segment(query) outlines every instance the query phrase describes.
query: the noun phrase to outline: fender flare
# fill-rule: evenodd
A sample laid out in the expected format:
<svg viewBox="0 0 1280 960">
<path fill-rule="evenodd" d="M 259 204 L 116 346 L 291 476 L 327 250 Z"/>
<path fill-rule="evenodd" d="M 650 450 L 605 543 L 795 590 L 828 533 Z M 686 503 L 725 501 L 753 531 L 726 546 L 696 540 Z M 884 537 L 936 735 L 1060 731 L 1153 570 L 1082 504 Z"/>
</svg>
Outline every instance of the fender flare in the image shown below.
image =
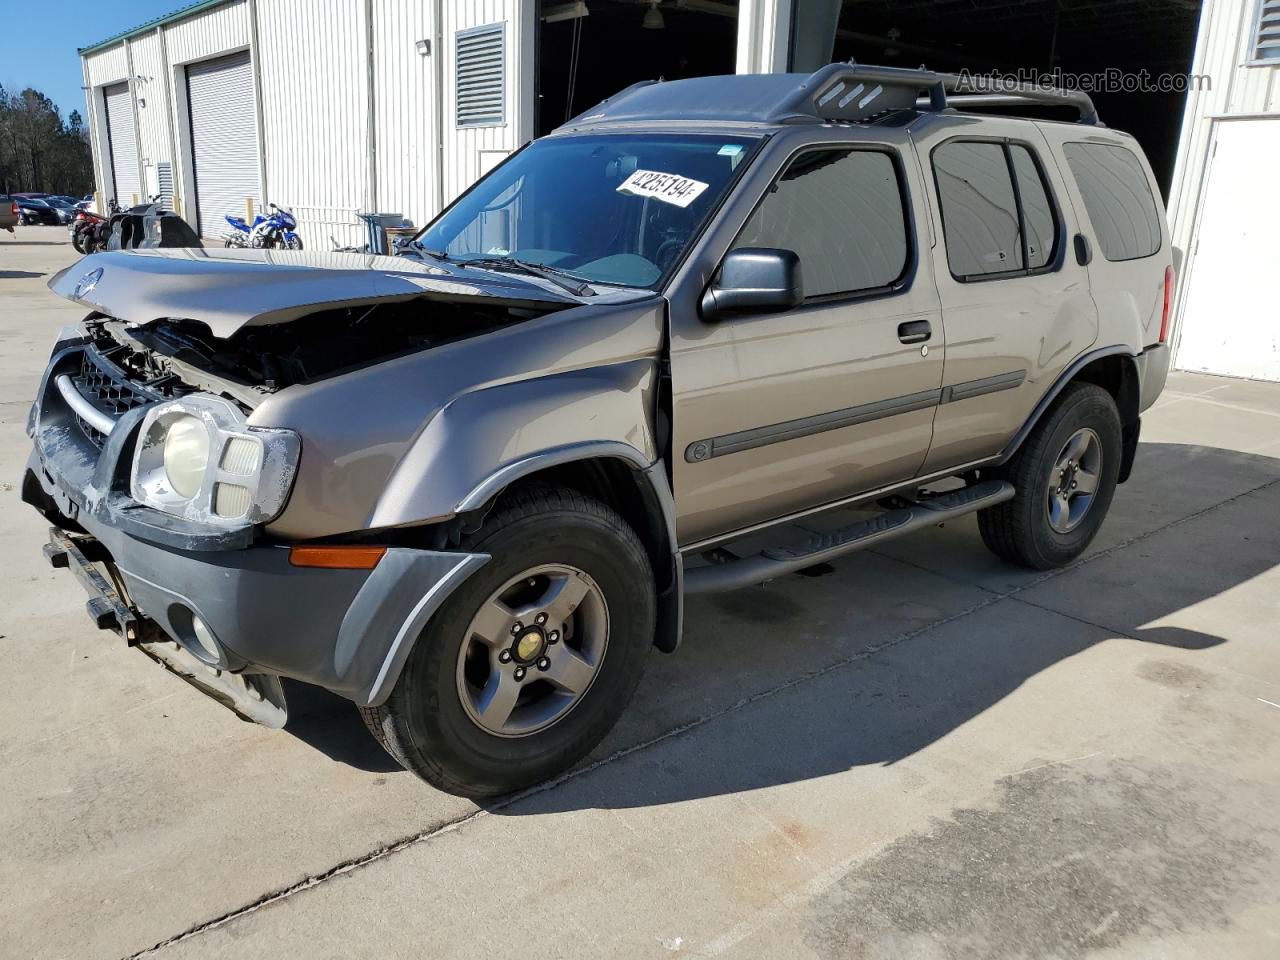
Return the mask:
<svg viewBox="0 0 1280 960">
<path fill-rule="evenodd" d="M 1080 356 L 1061 373 L 1050 388 L 1041 398 L 1023 425 L 1003 449 L 994 462 L 996 466 L 1006 464 L 1017 452 L 1040 420 L 1067 385 L 1073 381 L 1084 368 L 1101 359 L 1112 356 L 1125 356 L 1134 366 L 1134 375 L 1138 376 L 1137 354 L 1129 347 L 1124 345 L 1113 345 L 1088 352 Z"/>
</svg>

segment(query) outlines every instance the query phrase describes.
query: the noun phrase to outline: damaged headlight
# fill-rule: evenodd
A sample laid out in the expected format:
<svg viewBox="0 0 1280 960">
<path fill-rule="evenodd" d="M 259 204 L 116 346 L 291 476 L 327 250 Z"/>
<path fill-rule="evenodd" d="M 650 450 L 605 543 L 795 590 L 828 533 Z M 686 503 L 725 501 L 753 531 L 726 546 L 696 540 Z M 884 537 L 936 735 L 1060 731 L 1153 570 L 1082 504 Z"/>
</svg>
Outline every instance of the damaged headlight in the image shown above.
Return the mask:
<svg viewBox="0 0 1280 960">
<path fill-rule="evenodd" d="M 294 431 L 250 427 L 238 407 L 221 397 L 197 394 L 151 408 L 144 419 L 135 449 L 131 478 L 131 494 L 136 501 L 191 521 L 238 526 L 269 522 L 281 512 L 291 489 L 298 461 L 301 440 Z"/>
</svg>

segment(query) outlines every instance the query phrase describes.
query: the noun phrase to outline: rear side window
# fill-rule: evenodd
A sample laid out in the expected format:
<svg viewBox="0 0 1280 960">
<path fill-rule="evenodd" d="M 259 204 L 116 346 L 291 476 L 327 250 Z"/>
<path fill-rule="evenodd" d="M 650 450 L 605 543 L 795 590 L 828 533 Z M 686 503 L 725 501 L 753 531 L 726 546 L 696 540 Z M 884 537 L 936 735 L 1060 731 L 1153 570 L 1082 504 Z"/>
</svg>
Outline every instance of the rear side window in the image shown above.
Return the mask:
<svg viewBox="0 0 1280 960">
<path fill-rule="evenodd" d="M 1162 243 L 1159 211 L 1145 173 L 1137 157 L 1129 150 L 1121 146 L 1095 143 L 1066 143 L 1062 148 L 1082 196 L 1102 254 L 1108 261 L 1121 261 L 1145 258 L 1158 252 Z"/>
<path fill-rule="evenodd" d="M 1060 222 L 1039 163 L 1029 147 L 1016 143 L 976 141 L 948 141 L 933 151 L 932 159 L 939 197 L 949 266 L 953 276 L 966 281 L 1014 276 L 1050 268 L 1056 259 Z"/>
<path fill-rule="evenodd" d="M 932 156 L 941 206 L 948 260 L 952 273 L 961 279 L 1024 270 L 1016 197 L 1003 146 L 997 143 L 952 141 L 939 146 Z"/>
<path fill-rule="evenodd" d="M 905 275 L 909 254 L 905 204 L 896 165 L 889 153 L 869 150 L 823 149 L 804 152 L 793 160 L 750 218 L 734 246 L 790 249 L 800 256 L 806 298 L 858 293 L 889 287 Z"/>
</svg>

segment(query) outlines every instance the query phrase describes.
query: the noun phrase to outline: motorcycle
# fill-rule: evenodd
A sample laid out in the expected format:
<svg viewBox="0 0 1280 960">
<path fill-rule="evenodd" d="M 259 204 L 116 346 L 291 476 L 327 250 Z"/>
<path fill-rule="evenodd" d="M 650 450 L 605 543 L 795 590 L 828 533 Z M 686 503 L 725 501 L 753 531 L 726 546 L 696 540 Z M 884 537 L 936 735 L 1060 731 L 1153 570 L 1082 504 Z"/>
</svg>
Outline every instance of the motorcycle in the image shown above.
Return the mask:
<svg viewBox="0 0 1280 960">
<path fill-rule="evenodd" d="M 104 245 L 110 229 L 111 217 L 121 212 L 121 208 L 114 198 L 109 201 L 108 213 L 104 215 L 92 212 L 86 209 L 77 209 L 70 228 L 72 245 L 77 252 L 87 255 L 93 253 Z"/>
<path fill-rule="evenodd" d="M 280 248 L 292 250 L 303 250 L 303 242 L 295 231 L 297 224 L 296 217 L 288 210 L 270 202 L 269 206 L 270 216 L 257 215 L 252 225 L 247 224 L 243 218 L 226 215 L 225 219 L 235 232 L 225 237 L 225 246 L 241 248 Z"/>
</svg>

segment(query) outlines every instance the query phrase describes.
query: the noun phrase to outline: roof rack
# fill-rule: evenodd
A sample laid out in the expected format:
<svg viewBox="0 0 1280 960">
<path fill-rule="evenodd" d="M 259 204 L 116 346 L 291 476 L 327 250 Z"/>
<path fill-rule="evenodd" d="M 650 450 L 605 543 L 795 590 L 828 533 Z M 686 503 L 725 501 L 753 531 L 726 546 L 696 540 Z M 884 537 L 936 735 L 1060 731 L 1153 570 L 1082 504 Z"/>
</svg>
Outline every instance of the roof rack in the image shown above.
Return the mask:
<svg viewBox="0 0 1280 960">
<path fill-rule="evenodd" d="M 926 91 L 929 109 L 939 111 L 947 109 L 942 75 L 923 69 L 865 66 L 849 62 L 829 64 L 806 77 L 770 113 L 767 120 L 778 123 L 810 122 L 814 120 L 860 122 L 893 110 L 916 109 L 922 91 Z"/>
<path fill-rule="evenodd" d="M 1062 106 L 1075 107 L 1081 124 L 1101 125 L 1091 97 L 1082 92 L 1022 84 L 1011 86 L 997 93 L 965 92 L 964 87 L 973 88 L 973 79 L 961 75 L 937 73 L 924 69 L 865 66 L 850 62 L 827 65 L 808 76 L 771 112 L 770 121 L 785 123 L 805 122 L 811 120 L 861 122 L 894 110 L 909 109 L 939 112 L 957 107 Z"/>
<path fill-rule="evenodd" d="M 666 120 L 703 123 L 795 124 L 837 122 L 874 122 L 907 112 L 941 112 L 955 109 L 1033 105 L 1065 105 L 1077 108 L 1081 123 L 1099 125 L 1097 111 L 1085 93 L 1024 85 L 994 93 L 975 91 L 973 78 L 921 69 L 869 66 L 848 62 L 827 65 L 811 74 L 757 74 L 699 77 L 670 81 L 644 81 L 630 86 L 568 121 L 560 130 L 574 130 L 596 125 Z"/>
<path fill-rule="evenodd" d="M 966 92 L 959 87 L 972 85 L 972 80 L 957 75 L 949 74 L 942 77 L 949 107 L 965 108 L 1036 106 L 1061 106 L 1074 107 L 1079 115 L 1078 123 L 1089 125 L 1102 125 L 1092 99 L 1082 91 L 1051 88 L 1024 84 L 1012 85 L 997 92 Z"/>
</svg>

